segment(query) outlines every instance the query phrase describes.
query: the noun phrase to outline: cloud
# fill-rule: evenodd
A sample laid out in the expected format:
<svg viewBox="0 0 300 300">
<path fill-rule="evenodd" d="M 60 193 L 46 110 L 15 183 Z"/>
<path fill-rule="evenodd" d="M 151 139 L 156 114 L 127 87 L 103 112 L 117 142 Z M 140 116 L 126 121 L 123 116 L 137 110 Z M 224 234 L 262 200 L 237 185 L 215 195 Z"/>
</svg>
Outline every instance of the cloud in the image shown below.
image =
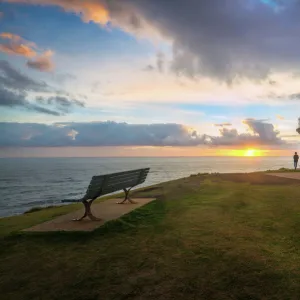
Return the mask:
<svg viewBox="0 0 300 300">
<path fill-rule="evenodd" d="M 203 144 L 205 137 L 196 135 L 194 131 L 189 131 L 185 126 L 177 124 L 149 124 L 133 125 L 125 123 L 106 122 L 92 123 L 62 123 L 50 125 L 36 124 L 24 123 L 26 124 L 10 123 L 0 123 L 0 146 L 80 146 L 111 146 L 128 145 L 145 146 L 149 145 L 158 146 L 182 146 Z M 3 128 L 5 128 L 6 135 L 2 136 Z M 24 139 L 25 135 L 28 138 Z"/>
<path fill-rule="evenodd" d="M 19 41 L 23 39 L 18 35 L 6 32 L 4 32 L 0 34 L 0 38 L 5 39 L 13 40 L 14 41 Z"/>
<path fill-rule="evenodd" d="M 101 86 L 102 83 L 99 81 L 94 81 L 92 84 L 91 88 L 91 92 L 94 93 L 98 91 L 100 86 Z"/>
<path fill-rule="evenodd" d="M 106 7 L 106 0 L 102 1 L 102 0 L 96 1 L 98 0 L 88 0 L 84 1 L 80 0 L 71 0 L 73 1 L 67 0 L 5 0 L 6 2 L 13 3 L 19 3 L 39 5 L 50 5 L 59 6 L 66 10 L 67 12 L 71 12 L 76 14 L 80 16 L 85 23 L 91 21 L 105 25 L 110 19 L 109 13 Z M 115 0 L 111 2 L 116 2 Z"/>
<path fill-rule="evenodd" d="M 165 62 L 165 57 L 163 53 L 162 52 L 158 52 L 160 53 L 157 53 L 157 68 L 160 73 L 164 72 Z"/>
<path fill-rule="evenodd" d="M 0 84 L 0 106 L 6 106 L 10 107 L 19 106 L 24 106 L 26 101 L 26 95 L 24 92 L 16 93 L 4 88 Z"/>
<path fill-rule="evenodd" d="M 297 30 L 300 24 L 299 14 L 300 8 L 298 3 L 292 2 L 279 12 L 257 1 L 222 0 L 198 1 L 175 0 L 171 2 L 158 0 L 147 1 L 124 1 L 128 3 L 133 3 L 138 14 L 156 27 L 163 36 L 172 41 L 173 45 L 173 55 L 172 68 L 175 73 L 194 78 L 198 76 L 206 76 L 229 82 L 239 78 L 247 77 L 253 79 L 259 79 L 267 77 L 272 70 L 281 71 L 289 71 L 295 68 L 299 68 L 299 58 L 296 50 L 300 45 Z"/>
<path fill-rule="evenodd" d="M 232 126 L 232 124 L 230 123 L 217 123 L 219 124 L 214 124 L 214 126 L 219 127 Z"/>
<path fill-rule="evenodd" d="M 0 39 L 5 40 L 9 40 L 9 42 L 0 44 L 0 51 L 10 55 L 17 55 L 27 57 L 33 57 L 37 55 L 36 51 L 32 48 L 36 47 L 34 43 L 30 42 L 27 41 L 23 39 L 18 35 L 12 33 L 6 32 L 2 32 L 0 35 Z"/>
<path fill-rule="evenodd" d="M 58 74 L 53 74 L 53 80 L 58 83 L 65 83 L 69 81 L 73 81 L 77 79 L 77 76 L 73 74 L 67 73 L 60 73 Z"/>
<path fill-rule="evenodd" d="M 70 99 L 64 96 L 61 96 L 57 95 L 55 96 L 49 97 L 47 98 L 39 96 L 36 98 L 36 102 L 41 105 L 47 106 L 51 106 L 56 108 L 56 110 L 62 113 L 66 113 L 70 112 L 71 109 L 75 107 L 81 107 L 81 108 L 85 107 L 85 103 L 76 99 Z"/>
<path fill-rule="evenodd" d="M 61 115 L 61 113 L 54 110 L 52 110 L 48 108 L 42 107 L 28 101 L 27 98 L 27 93 L 23 92 L 21 92 L 11 91 L 7 89 L 0 85 L 0 107 L 8 107 L 12 108 L 17 107 L 24 108 L 28 110 L 46 114 L 57 116 Z"/>
<path fill-rule="evenodd" d="M 281 144 L 285 142 L 280 138 L 279 137 L 280 132 L 275 130 L 273 125 L 269 123 L 267 123 L 263 120 L 248 119 L 244 120 L 244 124 L 246 124 L 251 132 L 259 138 L 259 139 L 262 143 L 271 144 Z"/>
<path fill-rule="evenodd" d="M 32 79 L 26 75 L 13 68 L 8 62 L 4 60 L 0 60 L 0 84 L 4 86 L 6 88 L 12 90 L 24 91 L 43 92 L 48 92 L 50 88 L 45 82 L 40 81 L 36 81 Z"/>
<path fill-rule="evenodd" d="M 164 53 L 160 52 L 159 51 L 156 55 L 156 60 L 155 64 L 148 64 L 144 69 L 144 71 L 152 72 L 153 71 L 158 71 L 159 73 L 163 73 L 165 70 L 166 65 L 166 61 Z"/>
<path fill-rule="evenodd" d="M 280 120 L 285 120 L 285 118 L 284 117 L 280 115 L 276 115 L 276 118 Z"/>
<path fill-rule="evenodd" d="M 44 72 L 48 72 L 54 70 L 54 65 L 51 59 L 54 53 L 53 51 L 49 50 L 45 51 L 39 55 L 36 50 L 40 50 L 35 44 L 35 43 L 27 41 L 18 35 L 12 33 L 6 32 L 2 32 L 0 35 L 0 39 L 4 40 L 9 40 L 9 42 L 0 44 L 0 51 L 10 55 L 16 55 L 32 58 L 27 61 L 27 67 L 34 69 Z"/>
<path fill-rule="evenodd" d="M 242 122 L 247 126 L 249 133 L 241 133 L 240 135 L 236 129 L 229 129 L 223 126 L 219 131 L 220 135 L 215 137 L 210 136 L 211 142 L 210 140 L 211 145 L 216 146 L 254 146 L 269 145 L 267 146 L 276 145 L 283 145 L 287 143 L 279 137 L 280 132 L 274 130 L 274 126 L 271 124 L 261 120 L 247 119 Z"/>
<path fill-rule="evenodd" d="M 57 116 L 63 115 L 70 112 L 75 107 L 84 107 L 84 103 L 76 99 L 72 99 L 58 95 L 45 98 L 40 96 L 34 101 L 28 101 L 28 92 L 42 93 L 52 93 L 54 92 L 52 88 L 44 82 L 35 81 L 12 67 L 7 61 L 0 60 L 0 107 L 8 107 L 13 108 L 17 107 L 41 113 Z"/>
<path fill-rule="evenodd" d="M 54 65 L 52 61 L 51 60 L 52 55 L 53 57 L 53 52 L 50 50 L 49 50 L 44 53 L 43 54 L 32 59 L 27 61 L 27 66 L 30 68 L 35 69 L 39 71 L 45 72 L 49 72 L 53 70 L 54 69 Z"/>
<path fill-rule="evenodd" d="M 28 46 L 23 44 L 11 43 L 9 44 L 0 44 L 0 51 L 10 55 L 18 55 L 28 57 L 32 57 L 36 55 L 36 52 L 33 50 Z"/>
<path fill-rule="evenodd" d="M 151 72 L 155 70 L 155 67 L 152 65 L 150 64 L 146 66 L 143 70 L 149 72 Z"/>
<path fill-rule="evenodd" d="M 16 123 L 0 123 L 0 142 L 0 146 L 182 146 L 195 146 L 204 145 L 212 147 L 221 146 L 233 146 L 231 147 L 274 145 L 280 146 L 285 145 L 285 141 L 278 137 L 279 132 L 275 131 L 273 125 L 259 120 L 248 119 L 244 121 L 250 132 L 239 134 L 236 129 L 221 128 L 219 136 L 210 136 L 206 134 L 198 133 L 195 129 L 179 124 L 138 124 L 118 123 L 109 121 L 105 122 L 100 122 L 80 123 L 76 122 L 68 123 L 55 123 L 50 125 L 26 123 L 22 124 Z M 4 130 L 7 135 L 1 135 Z"/>
<path fill-rule="evenodd" d="M 229 83 L 241 78 L 249 78 L 259 80 L 268 77 L 271 72 L 289 72 L 300 68 L 300 59 L 298 53 L 300 42 L 298 36 L 300 6 L 299 1 L 272 1 L 272 5 L 267 1 L 215 0 L 208 1 L 204 0 L 195 1 L 179 0 L 168 1 L 162 0 L 88 0 L 84 1 L 76 0 L 7 0 L 5 2 L 60 6 L 66 11 L 78 14 L 85 22 L 92 21 L 102 25 L 111 24 L 131 33 L 155 31 L 159 33 L 161 37 L 172 44 L 173 49 L 171 70 L 177 74 L 193 78 L 205 76 Z"/>
<path fill-rule="evenodd" d="M 293 93 L 295 94 L 291 94 L 286 97 L 292 100 L 300 100 L 300 93 Z"/>
</svg>

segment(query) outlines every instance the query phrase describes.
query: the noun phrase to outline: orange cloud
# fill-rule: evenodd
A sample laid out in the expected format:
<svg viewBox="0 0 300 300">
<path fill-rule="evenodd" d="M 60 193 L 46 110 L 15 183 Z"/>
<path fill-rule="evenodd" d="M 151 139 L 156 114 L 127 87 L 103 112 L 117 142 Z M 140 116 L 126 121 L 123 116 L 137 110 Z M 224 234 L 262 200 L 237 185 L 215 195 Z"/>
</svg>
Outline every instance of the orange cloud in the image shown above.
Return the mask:
<svg viewBox="0 0 300 300">
<path fill-rule="evenodd" d="M 84 1 L 80 0 L 71 0 L 73 1 L 67 0 L 6 0 L 6 2 L 15 3 L 20 3 L 38 5 L 49 5 L 62 7 L 66 11 L 75 13 L 81 17 L 84 22 L 92 21 L 104 25 L 108 22 L 110 18 L 108 9 L 107 9 L 105 0 L 88 0 Z"/>
<path fill-rule="evenodd" d="M 112 1 L 110 0 L 4 0 L 4 2 L 15 3 L 21 3 L 29 5 L 54 6 L 57 6 L 61 8 L 66 12 L 76 13 L 84 22 L 94 22 L 104 26 L 109 23 L 113 26 L 117 26 L 123 30 L 138 36 L 151 36 L 156 39 L 161 37 L 161 36 L 157 29 L 150 24 L 144 17 L 141 17 L 137 9 L 127 1 L 117 0 Z"/>
<path fill-rule="evenodd" d="M 285 118 L 283 116 L 279 115 L 275 116 L 277 117 L 277 119 L 281 120 L 285 120 Z"/>
<path fill-rule="evenodd" d="M 18 35 L 6 32 L 4 32 L 0 34 L 0 38 L 5 39 L 13 40 L 14 41 L 19 41 L 23 39 L 19 36 Z"/>
<path fill-rule="evenodd" d="M 37 55 L 36 51 L 31 48 L 36 47 L 36 45 L 23 39 L 18 35 L 11 33 L 7 32 L 3 32 L 1 33 L 0 34 L 0 38 L 3 39 L 9 40 L 9 42 L 0 44 L 0 51 L 10 55 L 18 55 L 26 57 L 33 57 Z"/>
<path fill-rule="evenodd" d="M 9 44 L 0 44 L 0 51 L 10 55 L 18 55 L 28 57 L 32 57 L 36 56 L 37 53 L 32 49 L 28 46 L 23 44 L 20 44 L 13 42 Z"/>
<path fill-rule="evenodd" d="M 33 59 L 27 61 L 27 66 L 34 69 L 41 71 L 46 72 L 52 71 L 54 69 L 54 65 L 51 59 L 54 53 L 50 50 L 46 51 L 38 56 L 38 54 L 33 48 L 39 50 L 35 43 L 27 41 L 18 35 L 12 33 L 6 32 L 2 32 L 4 33 L 0 33 L 0 39 L 6 39 L 11 41 L 7 43 L 0 44 L 0 51 L 10 55 L 18 55 L 22 56 Z"/>
<path fill-rule="evenodd" d="M 27 65 L 30 68 L 38 70 L 44 72 L 49 72 L 53 70 L 54 69 L 54 65 L 51 59 L 54 53 L 50 50 L 48 50 L 41 55 L 31 60 L 28 60 Z"/>
</svg>

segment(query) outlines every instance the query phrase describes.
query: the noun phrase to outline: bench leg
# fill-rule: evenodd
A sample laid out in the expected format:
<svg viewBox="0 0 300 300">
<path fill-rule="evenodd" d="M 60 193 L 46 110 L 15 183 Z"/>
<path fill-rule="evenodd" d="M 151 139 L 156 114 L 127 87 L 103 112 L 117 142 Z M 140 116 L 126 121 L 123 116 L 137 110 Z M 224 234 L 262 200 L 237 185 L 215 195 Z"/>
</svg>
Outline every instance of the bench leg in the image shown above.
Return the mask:
<svg viewBox="0 0 300 300">
<path fill-rule="evenodd" d="M 138 203 L 134 201 L 129 197 L 129 193 L 131 189 L 130 187 L 128 190 L 125 188 L 123 190 L 125 194 L 125 197 L 123 201 L 117 203 L 119 204 L 123 204 L 128 200 L 131 204 L 135 204 Z"/>
<path fill-rule="evenodd" d="M 91 206 L 93 202 L 96 199 L 93 199 L 89 201 L 85 200 L 82 202 L 85 208 L 85 212 L 83 216 L 81 218 L 75 219 L 73 220 L 76 221 L 81 221 L 85 218 L 88 217 L 93 221 L 97 221 L 102 220 L 98 218 L 93 215 L 91 210 Z"/>
</svg>

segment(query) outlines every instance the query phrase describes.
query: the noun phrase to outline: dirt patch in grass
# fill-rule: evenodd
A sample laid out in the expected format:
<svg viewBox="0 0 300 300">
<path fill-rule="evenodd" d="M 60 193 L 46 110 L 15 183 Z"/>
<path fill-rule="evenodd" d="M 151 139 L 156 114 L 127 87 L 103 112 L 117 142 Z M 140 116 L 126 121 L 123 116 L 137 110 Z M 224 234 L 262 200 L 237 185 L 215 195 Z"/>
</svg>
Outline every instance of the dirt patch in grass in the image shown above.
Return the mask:
<svg viewBox="0 0 300 300">
<path fill-rule="evenodd" d="M 228 174 L 220 174 L 216 175 L 214 179 L 219 180 L 217 179 L 223 180 L 230 181 L 238 183 L 247 183 L 261 185 L 300 185 L 300 181 L 295 179 L 287 178 L 272 176 L 267 175 L 263 173 L 237 173 L 235 174 L 232 173 Z"/>
</svg>

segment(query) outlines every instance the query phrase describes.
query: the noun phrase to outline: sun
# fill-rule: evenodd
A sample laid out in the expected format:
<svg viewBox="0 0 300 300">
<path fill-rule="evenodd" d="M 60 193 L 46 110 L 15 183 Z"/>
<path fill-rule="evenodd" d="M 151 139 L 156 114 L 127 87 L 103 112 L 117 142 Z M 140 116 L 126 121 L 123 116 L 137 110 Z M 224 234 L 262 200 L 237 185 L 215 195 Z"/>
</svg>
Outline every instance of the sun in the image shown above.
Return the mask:
<svg viewBox="0 0 300 300">
<path fill-rule="evenodd" d="M 257 150 L 253 149 L 248 149 L 244 152 L 244 156 L 252 157 L 257 155 Z"/>
</svg>

